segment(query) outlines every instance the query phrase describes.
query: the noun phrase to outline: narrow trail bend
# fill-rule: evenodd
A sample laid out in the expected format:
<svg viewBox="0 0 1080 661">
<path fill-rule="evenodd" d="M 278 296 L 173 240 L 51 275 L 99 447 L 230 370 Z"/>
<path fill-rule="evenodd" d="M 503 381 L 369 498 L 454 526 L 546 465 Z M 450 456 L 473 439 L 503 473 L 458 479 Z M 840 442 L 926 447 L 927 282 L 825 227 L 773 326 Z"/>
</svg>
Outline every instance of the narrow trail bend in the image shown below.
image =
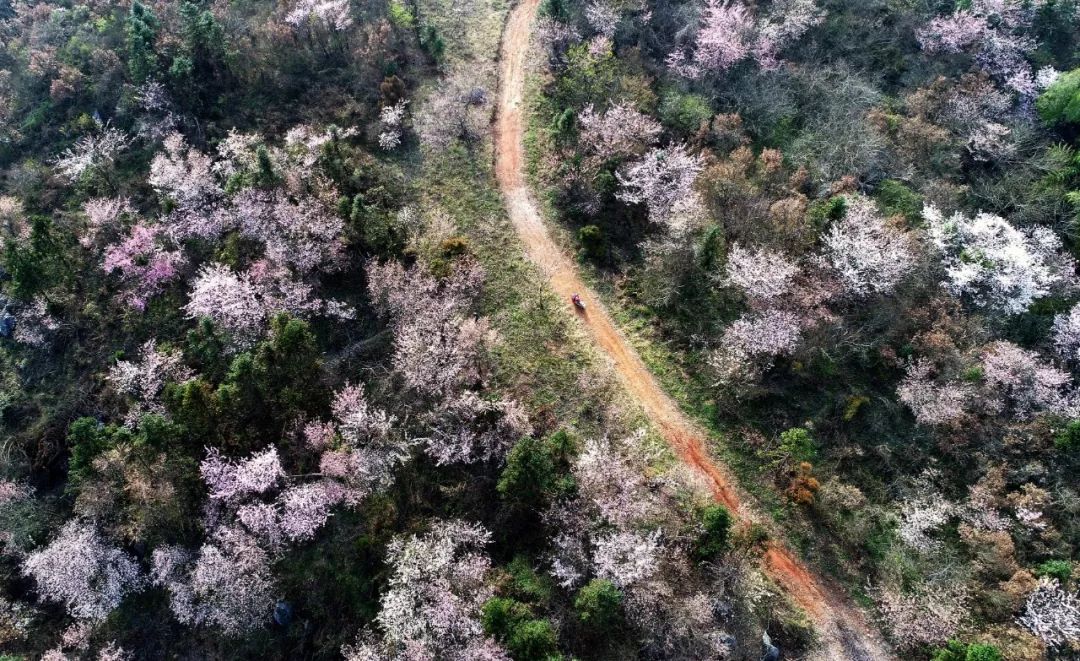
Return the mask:
<svg viewBox="0 0 1080 661">
<path fill-rule="evenodd" d="M 588 308 L 581 320 L 601 350 L 609 357 L 620 380 L 683 460 L 706 475 L 716 499 L 741 519 L 759 518 L 727 469 L 710 458 L 703 435 L 664 391 L 616 327 L 599 299 L 580 278 L 573 260 L 560 249 L 549 234 L 524 178 L 524 87 L 531 32 L 540 0 L 521 0 L 510 13 L 503 33 L 500 57 L 500 84 L 495 131 L 496 147 L 496 176 L 512 222 L 525 247 L 527 255 L 544 272 L 556 294 L 569 305 L 570 295 L 578 292 Z M 796 555 L 777 543 L 766 550 L 764 566 L 771 578 L 807 613 L 819 631 L 821 643 L 814 658 L 832 661 L 875 661 L 894 658 L 859 612 L 836 587 L 814 575 Z"/>
</svg>

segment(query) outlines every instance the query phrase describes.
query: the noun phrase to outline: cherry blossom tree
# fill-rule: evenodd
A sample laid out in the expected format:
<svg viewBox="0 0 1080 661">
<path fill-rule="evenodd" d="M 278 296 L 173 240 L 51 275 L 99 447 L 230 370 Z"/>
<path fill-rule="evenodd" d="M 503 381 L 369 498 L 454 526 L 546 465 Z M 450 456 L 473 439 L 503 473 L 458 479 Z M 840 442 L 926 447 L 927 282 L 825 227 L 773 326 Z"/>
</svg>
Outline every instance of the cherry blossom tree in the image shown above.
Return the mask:
<svg viewBox="0 0 1080 661">
<path fill-rule="evenodd" d="M 492 95 L 488 90 L 494 78 L 494 70 L 488 65 L 473 62 L 466 65 L 458 65 L 452 68 L 448 75 L 420 105 L 414 118 L 415 128 L 425 149 L 437 152 L 446 150 L 458 139 L 473 143 L 482 138 L 487 132 L 492 110 Z"/>
<path fill-rule="evenodd" d="M 84 203 L 83 209 L 88 221 L 87 228 L 79 237 L 80 244 L 85 248 L 90 248 L 95 242 L 101 233 L 111 231 L 117 226 L 124 215 L 134 214 L 134 210 L 128 198 L 93 198 Z"/>
<path fill-rule="evenodd" d="M 1071 387 L 1071 376 L 1066 372 L 1042 362 L 1038 354 L 1006 341 L 996 341 L 986 346 L 981 356 L 981 364 L 985 381 L 994 393 L 990 403 L 993 407 L 1004 409 L 1021 420 L 1039 411 L 1061 412 L 1071 407 L 1068 391 Z"/>
<path fill-rule="evenodd" d="M 165 86 L 157 80 L 149 79 L 137 88 L 135 100 L 138 107 L 141 112 L 136 121 L 136 134 L 140 137 L 152 142 L 163 140 L 170 135 L 176 132 L 179 121 L 173 102 Z"/>
<path fill-rule="evenodd" d="M 312 287 L 293 278 L 287 269 L 260 260 L 252 265 L 247 272 L 235 273 L 227 266 L 219 264 L 204 265 L 194 280 L 185 309 L 189 319 L 207 318 L 231 334 L 235 347 L 249 346 L 265 332 L 269 320 L 276 314 L 287 313 L 300 317 L 309 317 L 317 314 L 345 320 L 354 318 L 355 312 L 348 306 L 333 300 L 324 300 L 314 296 Z"/>
<path fill-rule="evenodd" d="M 726 350 L 735 352 L 751 357 L 765 357 L 791 354 L 796 348 L 801 338 L 801 325 L 798 316 L 794 312 L 776 309 L 745 315 L 728 326 L 721 340 L 721 346 Z"/>
<path fill-rule="evenodd" d="M 591 28 L 596 32 L 601 35 L 608 38 L 613 38 L 617 29 L 619 18 L 619 12 L 610 4 L 602 0 L 595 0 L 586 4 L 584 13 L 586 20 Z"/>
<path fill-rule="evenodd" d="M 188 146 L 182 135 L 178 133 L 172 133 L 163 142 L 164 151 L 157 154 L 151 162 L 148 182 L 158 193 L 171 199 L 182 209 L 196 209 L 220 196 L 221 190 L 213 174 L 211 157 Z"/>
<path fill-rule="evenodd" d="M 791 289 L 793 279 L 800 273 L 800 268 L 791 260 L 781 253 L 766 249 L 745 248 L 735 242 L 728 252 L 725 276 L 722 281 L 725 285 L 737 287 L 753 302 L 767 302 L 785 294 Z"/>
<path fill-rule="evenodd" d="M 345 31 L 353 25 L 353 20 L 350 14 L 350 4 L 348 0 L 297 0 L 293 7 L 285 16 L 285 22 L 296 29 L 300 29 L 314 25 L 337 32 Z"/>
<path fill-rule="evenodd" d="M 270 558 L 253 537 L 235 528 L 225 527 L 216 530 L 211 541 L 203 545 L 196 555 L 177 547 L 161 547 L 154 550 L 152 576 L 155 585 L 166 588 L 170 595 L 170 603 L 174 616 L 183 624 L 200 627 L 215 627 L 228 636 L 239 636 L 269 621 L 275 598 L 275 585 L 270 568 Z"/>
<path fill-rule="evenodd" d="M 941 543 L 927 535 L 939 529 L 947 523 L 956 511 L 955 505 L 938 494 L 929 493 L 902 501 L 900 509 L 900 522 L 897 532 L 900 539 L 909 547 L 924 553 L 933 552 Z"/>
<path fill-rule="evenodd" d="M 126 149 L 130 141 L 129 137 L 121 131 L 106 125 L 97 133 L 83 136 L 77 140 L 75 144 L 55 158 L 54 163 L 59 172 L 70 181 L 75 182 L 85 173 L 111 164 L 119 154 Z"/>
<path fill-rule="evenodd" d="M 655 143 L 662 131 L 662 126 L 651 117 L 638 111 L 629 103 L 617 103 L 602 113 L 597 113 L 590 103 L 577 115 L 580 129 L 580 143 L 599 159 L 604 160 L 620 157 L 641 156 L 649 146 Z"/>
<path fill-rule="evenodd" d="M 343 491 L 341 499 L 350 505 L 355 505 L 369 494 L 389 487 L 393 482 L 395 469 L 409 459 L 413 442 L 395 430 L 396 418 L 369 403 L 361 385 L 349 385 L 336 393 L 332 408 L 335 421 L 325 426 L 319 423 L 309 424 L 305 432 L 313 449 L 321 450 L 320 471 L 326 477 L 337 481 Z"/>
<path fill-rule="evenodd" d="M 165 415 L 165 409 L 160 397 L 167 383 L 179 383 L 194 377 L 194 372 L 184 365 L 181 351 L 175 348 L 165 351 L 158 350 L 155 340 L 148 340 L 140 348 L 138 361 L 119 360 L 110 370 L 108 379 L 117 392 L 134 400 L 125 419 L 125 424 L 130 427 L 134 427 L 142 416 L 149 413 L 160 415 Z"/>
<path fill-rule="evenodd" d="M 83 658 L 89 650 L 91 637 L 94 632 L 94 626 L 88 621 L 83 620 L 75 622 L 64 629 L 61 633 L 59 642 L 55 647 L 45 652 L 42 656 L 42 661 L 73 661 L 78 658 Z M 63 650 L 68 650 L 75 656 L 69 657 Z"/>
<path fill-rule="evenodd" d="M 221 206 L 223 192 L 215 176 L 215 164 L 209 156 L 188 146 L 182 135 L 173 132 L 163 140 L 163 151 L 155 155 L 151 163 L 148 182 L 161 196 L 170 199 L 175 208 L 161 221 L 176 242 L 190 237 L 214 238 L 231 226 L 232 220 Z"/>
<path fill-rule="evenodd" d="M 741 2 L 710 0 L 706 6 L 701 18 L 701 26 L 696 38 L 694 54 L 695 64 L 705 70 L 724 71 L 751 54 L 757 37 L 754 17 L 748 7 Z"/>
<path fill-rule="evenodd" d="M 109 641 L 106 645 L 99 650 L 97 657 L 97 661 L 131 661 L 135 658 L 133 653 L 127 651 L 122 647 L 118 645 L 115 641 Z"/>
<path fill-rule="evenodd" d="M 738 398 L 748 394 L 763 372 L 772 366 L 773 357 L 791 354 L 797 348 L 802 336 L 802 323 L 798 315 L 791 311 L 774 309 L 767 309 L 762 311 L 745 314 L 726 328 L 718 347 L 708 356 L 707 363 L 716 380 L 716 385 Z"/>
<path fill-rule="evenodd" d="M 824 20 L 825 13 L 811 0 L 787 0 L 774 3 L 769 16 L 757 17 L 741 0 L 709 0 L 701 16 L 692 51 L 684 48 L 675 50 L 668 56 L 667 63 L 678 75 L 695 78 L 707 73 L 722 73 L 745 59 L 753 59 L 764 68 L 775 68 L 778 64 L 778 53 L 799 39 L 811 28 Z"/>
<path fill-rule="evenodd" d="M 945 287 L 952 295 L 967 297 L 978 306 L 991 308 L 1009 314 L 1017 314 L 1024 311 L 1038 297 L 1071 291 L 1076 285 L 1074 260 L 1062 250 L 1061 240 L 1048 228 L 1036 227 L 1024 231 L 1018 230 L 1001 217 L 981 212 L 971 219 L 958 212 L 947 219 L 936 207 L 927 206 L 924 211 L 929 237 L 940 252 L 946 273 Z"/>
<path fill-rule="evenodd" d="M 692 187 L 702 166 L 699 156 L 691 155 L 684 145 L 674 145 L 664 148 L 653 148 L 641 159 L 626 166 L 615 175 L 621 185 L 616 197 L 629 204 L 646 204 L 651 222 L 664 225 L 675 218 L 680 206 L 696 196 Z"/>
<path fill-rule="evenodd" d="M 547 16 L 539 16 L 536 21 L 534 32 L 536 40 L 552 59 L 556 58 L 557 54 L 565 52 L 568 46 L 580 42 L 582 37 L 575 27 Z"/>
<path fill-rule="evenodd" d="M 991 29 L 984 16 L 978 15 L 969 10 L 960 9 L 948 16 L 937 16 L 918 31 L 917 37 L 922 48 L 931 52 L 958 53 L 982 39 L 987 32 Z"/>
<path fill-rule="evenodd" d="M 472 299 L 479 289 L 484 273 L 474 261 L 459 262 L 452 274 L 440 282 L 423 272 L 419 266 L 408 270 L 394 261 L 385 264 L 369 263 L 367 268 L 369 292 L 379 312 L 390 319 L 394 334 L 393 368 L 410 390 L 433 401 L 434 406 L 424 418 L 431 431 L 425 442 L 425 451 L 440 464 L 485 460 L 502 455 L 514 441 L 531 430 L 522 407 L 512 400 L 483 397 L 476 390 L 483 382 L 488 363 L 485 351 L 495 340 L 488 321 L 467 315 Z"/>
<path fill-rule="evenodd" d="M 31 302 L 18 311 L 13 339 L 17 342 L 30 346 L 41 348 L 48 345 L 50 336 L 60 328 L 60 322 L 48 312 L 46 300 L 41 296 L 36 296 Z"/>
<path fill-rule="evenodd" d="M 33 491 L 31 487 L 27 484 L 10 480 L 0 480 L 0 507 L 24 501 L 30 497 Z"/>
<path fill-rule="evenodd" d="M 364 389 L 361 385 L 348 385 L 335 394 L 332 411 L 337 423 L 337 429 L 345 443 L 354 446 L 373 440 L 383 440 L 391 435 L 396 418 L 373 406 L 367 400 Z"/>
<path fill-rule="evenodd" d="M 1038 47 L 1037 41 L 1027 34 L 1035 17 L 1035 9 L 1038 4 L 1021 0 L 972 0 L 967 7 L 959 7 L 950 15 L 936 17 L 916 33 L 922 49 L 932 53 L 970 53 L 979 66 L 1026 102 L 1031 102 L 1037 91 L 1034 73 L 1026 57 Z"/>
<path fill-rule="evenodd" d="M 439 465 L 485 461 L 502 457 L 517 440 L 531 433 L 532 429 L 525 411 L 516 401 L 508 399 L 489 399 L 475 392 L 466 390 L 441 402 L 427 420 L 431 431 L 424 445 L 425 452 Z"/>
<path fill-rule="evenodd" d="M 292 193 L 306 190 L 306 183 L 323 184 L 321 174 L 314 169 L 321 156 L 324 146 L 336 140 L 341 140 L 356 136 L 359 132 L 355 127 L 341 128 L 335 125 L 320 128 L 305 124 L 300 124 L 289 129 L 285 134 L 285 150 L 271 148 L 266 152 L 275 168 L 285 170 L 286 184 Z M 258 167 L 259 157 L 257 136 L 238 137 L 237 143 L 227 148 L 229 153 L 228 158 L 234 159 L 234 167 L 240 166 L 241 161 L 243 170 L 252 170 Z M 304 182 L 303 179 L 313 179 L 321 180 L 316 182 Z"/>
<path fill-rule="evenodd" d="M 911 236 L 889 224 L 877 211 L 874 202 L 860 195 L 849 197 L 846 212 L 843 218 L 831 225 L 823 238 L 827 259 L 843 280 L 848 291 L 857 296 L 890 293 L 903 277 L 912 271 L 916 263 L 916 254 Z"/>
<path fill-rule="evenodd" d="M 1034 591 L 1029 595 L 1022 616 L 1016 621 L 1033 633 L 1049 647 L 1062 647 L 1080 641 L 1080 598 L 1064 590 L 1056 578 L 1042 577 Z"/>
<path fill-rule="evenodd" d="M 235 518 L 243 527 L 246 531 L 255 537 L 263 548 L 273 552 L 281 551 L 285 544 L 285 536 L 283 529 L 282 520 L 284 516 L 281 506 L 277 503 L 269 503 L 256 500 L 252 502 L 246 502 L 236 508 Z M 299 529 L 294 526 L 293 530 Z"/>
<path fill-rule="evenodd" d="M 1067 360 L 1075 361 L 1080 360 L 1080 303 L 1073 306 L 1067 314 L 1059 314 L 1055 316 L 1052 332 L 1054 345 L 1060 355 Z"/>
<path fill-rule="evenodd" d="M 185 259 L 179 251 L 166 249 L 161 245 L 162 227 L 136 224 L 122 241 L 106 248 L 102 269 L 107 273 L 118 273 L 126 288 L 121 299 L 136 310 L 144 310 L 149 299 L 161 292 L 168 283 L 178 278 Z"/>
<path fill-rule="evenodd" d="M 398 263 L 390 262 L 381 265 L 373 262 L 367 266 L 368 289 L 381 314 L 390 318 L 395 334 L 394 366 L 408 387 L 428 396 L 443 396 L 481 378 L 481 350 L 485 342 L 493 340 L 487 321 L 467 318 L 467 312 L 483 278 L 483 270 L 474 262 L 459 263 L 451 276 L 440 283 L 417 267 L 406 269 Z"/>
<path fill-rule="evenodd" d="M 782 0 L 774 3 L 770 12 L 758 25 L 758 36 L 754 49 L 754 55 L 760 66 L 766 69 L 774 69 L 780 65 L 779 52 L 792 45 L 801 38 L 811 29 L 825 20 L 826 14 L 825 10 L 817 6 L 816 0 Z"/>
<path fill-rule="evenodd" d="M 485 636 L 479 618 L 481 606 L 494 592 L 485 584 L 491 564 L 482 549 L 490 542 L 490 533 L 479 525 L 452 520 L 433 522 L 430 531 L 424 534 L 398 537 L 387 546 L 387 561 L 393 569 L 388 589 L 381 599 L 381 609 L 376 619 L 383 632 L 382 640 L 375 640 L 372 635 L 361 635 L 356 644 L 342 650 L 347 660 L 439 658 L 460 661 L 473 658 L 499 660 L 509 659 L 495 643 Z"/>
<path fill-rule="evenodd" d="M 968 152 L 975 161 L 986 163 L 1003 162 L 1007 161 L 1016 151 L 1016 145 L 1009 139 L 1012 132 L 1008 127 L 993 121 L 983 121 L 968 135 L 967 148 Z"/>
<path fill-rule="evenodd" d="M 606 438 L 587 440 L 572 468 L 572 473 L 582 498 L 587 499 L 589 508 L 595 510 L 597 516 L 603 521 L 625 529 L 646 522 L 654 512 L 655 505 L 647 495 L 649 487 L 640 467 L 632 465 L 619 450 L 619 445 Z M 622 445 L 640 443 L 640 437 L 624 440 Z"/>
<path fill-rule="evenodd" d="M 39 595 L 44 599 L 64 604 L 73 617 L 95 620 L 102 620 L 119 605 L 127 594 L 140 590 L 145 583 L 136 561 L 128 554 L 108 544 L 95 528 L 76 521 L 71 521 L 64 525 L 55 539 L 47 546 L 27 556 L 23 563 L 23 572 L 35 580 Z"/>
<path fill-rule="evenodd" d="M 331 516 L 333 507 L 345 500 L 346 490 L 339 484 L 331 480 L 321 480 L 289 487 L 280 494 L 275 503 L 280 507 L 279 527 L 282 532 L 290 541 L 297 542 L 311 540 Z"/>
<path fill-rule="evenodd" d="M 402 141 L 402 126 L 408 101 L 402 98 L 396 104 L 384 106 L 380 112 L 380 120 L 382 128 L 378 138 L 380 147 L 387 151 L 394 150 Z"/>
<path fill-rule="evenodd" d="M 31 228 L 27 220 L 22 201 L 15 197 L 8 195 L 0 195 L 0 237 L 16 241 L 20 244 L 24 244 L 30 237 Z"/>
<path fill-rule="evenodd" d="M 259 166 L 258 148 L 263 143 L 259 135 L 252 133 L 242 133 L 233 128 L 227 134 L 216 146 L 216 157 L 211 166 L 212 172 L 225 181 L 239 173 L 256 171 Z M 286 133 L 286 140 L 306 139 L 311 132 L 306 129 L 300 129 L 298 134 L 298 127 L 294 127 Z M 269 151 L 265 153 L 273 162 L 275 154 Z"/>
<path fill-rule="evenodd" d="M 661 549 L 659 542 L 659 530 L 646 534 L 629 531 L 618 531 L 602 536 L 596 540 L 593 556 L 593 565 L 597 576 L 611 581 L 621 588 L 628 588 L 653 576 L 659 568 L 659 556 Z"/>
<path fill-rule="evenodd" d="M 277 487 L 284 475 L 276 447 L 270 446 L 265 449 L 243 460 L 231 461 L 224 458 L 216 448 L 208 449 L 206 458 L 200 463 L 200 474 L 210 490 L 210 499 L 227 501 L 254 494 L 260 494 Z"/>
<path fill-rule="evenodd" d="M 294 202 L 280 190 L 268 193 L 248 188 L 233 198 L 234 213 L 243 234 L 264 243 L 266 259 L 277 264 L 287 264 L 301 273 L 307 273 L 316 269 L 331 270 L 341 262 L 344 246 L 341 240 L 345 222 L 313 198 L 305 196 Z"/>
<path fill-rule="evenodd" d="M 563 587 L 570 588 L 578 585 L 590 575 L 613 581 L 622 588 L 648 591 L 647 586 L 658 573 L 666 551 L 662 547 L 659 529 L 646 532 L 644 527 L 666 516 L 656 494 L 659 482 L 651 482 L 645 475 L 642 454 L 649 452 L 645 444 L 645 430 L 616 440 L 601 438 L 587 440 L 571 470 L 578 490 L 575 499 L 554 502 L 544 515 L 545 524 L 556 531 L 551 541 L 550 573 Z M 676 489 L 688 486 L 680 483 Z"/>
<path fill-rule="evenodd" d="M 976 396 L 975 388 L 969 384 L 955 381 L 942 383 L 935 382 L 933 363 L 925 358 L 921 358 L 908 365 L 905 376 L 897 390 L 900 401 L 909 407 L 920 424 L 929 425 L 937 425 L 949 423 L 961 417 L 969 406 L 974 403 Z"/>
<path fill-rule="evenodd" d="M 905 593 L 890 589 L 881 589 L 876 592 L 875 597 L 885 625 L 899 648 L 909 650 L 923 646 L 941 644 L 951 638 L 967 619 L 969 596 L 959 585 L 932 584 L 919 586 L 915 591 Z"/>
<path fill-rule="evenodd" d="M 188 317 L 193 319 L 208 318 L 237 337 L 243 343 L 250 342 L 262 332 L 266 318 L 266 312 L 260 301 L 258 290 L 245 274 L 236 274 L 228 267 L 219 263 L 203 266 L 194 281 L 185 308 Z"/>
</svg>

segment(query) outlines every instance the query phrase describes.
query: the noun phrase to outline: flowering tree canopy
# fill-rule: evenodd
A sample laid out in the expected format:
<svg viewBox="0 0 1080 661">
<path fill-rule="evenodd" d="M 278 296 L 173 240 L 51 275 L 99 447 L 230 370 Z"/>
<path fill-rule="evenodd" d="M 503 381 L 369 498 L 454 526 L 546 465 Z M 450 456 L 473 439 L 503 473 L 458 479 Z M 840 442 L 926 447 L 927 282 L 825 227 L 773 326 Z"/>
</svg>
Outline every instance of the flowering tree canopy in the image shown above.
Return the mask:
<svg viewBox="0 0 1080 661">
<path fill-rule="evenodd" d="M 580 126 L 580 141 L 597 157 L 604 160 L 618 157 L 641 156 L 648 147 L 656 141 L 662 130 L 662 126 L 649 116 L 634 109 L 630 104 L 621 103 L 614 105 L 602 113 L 597 113 L 591 104 L 586 106 L 578 115 L 578 122 Z"/>
<path fill-rule="evenodd" d="M 122 242 L 106 247 L 103 269 L 106 273 L 118 273 L 124 282 L 126 290 L 122 298 L 132 307 L 138 310 L 144 310 L 150 298 L 161 292 L 168 283 L 178 278 L 180 269 L 186 261 L 179 251 L 166 249 L 161 245 L 162 227 L 136 224 Z"/>
<path fill-rule="evenodd" d="M 1071 387 L 1071 378 L 1068 373 L 1043 362 L 1036 353 L 1006 341 L 996 341 L 987 346 L 981 355 L 984 379 L 994 392 L 993 405 L 1011 412 L 1015 417 L 1024 418 L 1038 411 L 1065 412 L 1072 408 L 1071 397 L 1068 391 Z"/>
<path fill-rule="evenodd" d="M 102 621 L 117 606 L 127 594 L 138 590 L 144 585 L 144 579 L 134 559 L 126 553 L 109 545 L 96 529 L 76 521 L 66 523 L 57 536 L 48 546 L 27 556 L 23 564 L 23 571 L 36 581 L 38 591 L 42 598 L 64 604 L 73 617 Z"/>
<path fill-rule="evenodd" d="M 947 279 L 943 284 L 952 295 L 968 297 L 977 305 L 1012 314 L 1023 312 L 1036 298 L 1072 289 L 1075 285 L 1075 264 L 1072 258 L 1062 251 L 1061 241 L 1050 229 L 1037 227 L 1024 231 L 1018 230 L 1001 217 L 981 212 L 971 219 L 958 212 L 947 219 L 936 207 L 926 206 L 923 214 L 928 224 L 929 237 L 941 253 Z"/>
<path fill-rule="evenodd" d="M 1037 90 L 1034 73 L 1026 58 L 1039 44 L 1025 32 L 1035 19 L 1037 6 L 1043 3 L 1020 0 L 973 0 L 965 6 L 960 6 L 950 15 L 936 17 L 918 31 L 917 37 L 922 47 L 929 52 L 955 53 L 970 52 L 981 67 L 1024 101 L 1031 101 Z"/>
<path fill-rule="evenodd" d="M 135 404 L 130 410 L 125 423 L 133 427 L 140 417 L 146 413 L 165 414 L 165 409 L 159 398 L 168 382 L 184 382 L 195 374 L 184 365 L 181 352 L 176 349 L 164 351 L 158 350 L 155 340 L 149 340 L 140 347 L 139 362 L 120 360 L 110 370 L 108 378 L 117 392 L 132 398 Z"/>
<path fill-rule="evenodd" d="M 350 13 L 350 3 L 346 0 L 297 0 L 292 9 L 285 15 L 285 22 L 298 29 L 314 24 L 335 31 L 343 31 L 352 26 L 353 22 Z"/>
<path fill-rule="evenodd" d="M 646 203 L 651 221 L 662 225 L 668 223 L 676 213 L 680 203 L 684 203 L 694 195 L 692 187 L 702 166 L 699 157 L 690 154 L 684 145 L 676 145 L 668 147 L 652 149 L 641 159 L 626 166 L 616 176 L 621 186 L 618 198 L 630 204 Z"/>
<path fill-rule="evenodd" d="M 892 226 L 877 212 L 873 202 L 862 196 L 849 197 L 846 213 L 843 218 L 830 226 L 823 239 L 828 260 L 840 275 L 850 293 L 859 296 L 888 293 L 893 290 L 902 278 L 914 268 L 916 256 L 911 237 L 906 233 Z"/>
<path fill-rule="evenodd" d="M 235 344 L 242 347 L 252 343 L 265 332 L 269 321 L 274 315 L 285 312 L 300 317 L 306 317 L 317 314 L 351 320 L 355 311 L 337 301 L 320 299 L 313 295 L 311 286 L 294 279 L 287 270 L 264 261 L 253 263 L 247 272 L 236 273 L 223 264 L 204 265 L 194 280 L 185 309 L 188 317 L 194 319 L 207 318 L 232 335 Z"/>
<path fill-rule="evenodd" d="M 767 356 L 786 355 L 792 353 L 798 345 L 801 335 L 799 318 L 792 312 L 781 310 L 768 310 L 761 313 L 744 316 L 731 324 L 725 330 L 721 343 L 726 349 L 750 356 Z"/>
<path fill-rule="evenodd" d="M 765 249 L 748 249 L 735 242 L 731 247 L 728 253 L 724 283 L 741 289 L 751 301 L 768 301 L 789 292 L 793 279 L 800 271 L 799 267 L 784 255 L 778 252 Z"/>
<path fill-rule="evenodd" d="M 1080 598 L 1068 592 L 1061 587 L 1057 579 L 1044 577 L 1039 580 L 1037 588 L 1029 595 L 1022 615 L 1017 621 L 1027 628 L 1046 644 L 1053 647 L 1062 647 L 1080 640 Z"/>
<path fill-rule="evenodd" d="M 391 319 L 395 332 L 394 366 L 409 387 L 427 395 L 444 395 L 478 379 L 480 351 L 483 342 L 490 339 L 486 322 L 466 319 L 466 314 L 483 278 L 483 270 L 473 262 L 460 263 L 451 276 L 441 283 L 417 268 L 407 269 L 395 261 L 384 264 L 370 263 L 367 268 L 369 292 L 381 311 Z"/>
<path fill-rule="evenodd" d="M 227 500 L 250 494 L 259 494 L 277 486 L 284 475 L 276 448 L 270 447 L 246 459 L 234 462 L 222 458 L 219 451 L 213 448 L 209 449 L 206 457 L 200 465 L 200 473 L 210 490 L 210 497 L 219 500 Z"/>
<path fill-rule="evenodd" d="M 438 658 L 459 660 L 474 659 L 508 659 L 494 643 L 485 637 L 479 618 L 481 605 L 494 593 L 484 584 L 491 564 L 482 549 L 490 542 L 490 533 L 479 525 L 454 520 L 434 522 L 428 534 L 396 538 L 387 548 L 387 561 L 393 569 L 377 620 L 384 633 L 382 641 L 360 639 L 355 646 L 348 646 L 343 651 L 347 659 L 389 659 Z"/>
<path fill-rule="evenodd" d="M 933 377 L 934 368 L 932 362 L 923 357 L 908 365 L 905 377 L 897 389 L 899 400 L 909 407 L 919 423 L 929 425 L 945 424 L 954 421 L 964 414 L 965 410 L 973 401 L 976 395 L 973 387 L 969 384 L 958 382 L 936 383 Z"/>
<path fill-rule="evenodd" d="M 667 59 L 668 64 L 676 73 L 693 79 L 707 73 L 723 72 L 744 59 L 752 59 L 765 68 L 775 68 L 779 52 L 799 39 L 811 28 L 822 21 L 825 15 L 812 0 L 787 0 L 775 3 L 769 17 L 756 18 L 749 7 L 739 0 L 708 0 L 702 15 L 691 55 L 684 49 L 673 51 Z"/>
<path fill-rule="evenodd" d="M 236 216 L 242 233 L 265 244 L 265 257 L 273 263 L 290 265 L 302 274 L 318 269 L 329 270 L 340 260 L 343 248 L 340 240 L 344 225 L 343 221 L 313 198 L 305 197 L 294 203 L 281 189 L 269 194 L 251 188 L 238 194 L 233 201 Z"/>
<path fill-rule="evenodd" d="M 55 164 L 60 173 L 72 182 L 76 181 L 85 173 L 109 164 L 122 152 L 126 149 L 130 141 L 126 134 L 109 126 L 105 126 L 97 133 L 84 136 L 78 139 L 74 145 L 55 158 Z"/>
<path fill-rule="evenodd" d="M 1073 306 L 1067 314 L 1059 314 L 1055 316 L 1052 332 L 1054 345 L 1058 352 L 1063 358 L 1074 361 L 1080 359 L 1080 303 Z"/>
<path fill-rule="evenodd" d="M 171 608 L 176 619 L 187 625 L 216 627 L 229 636 L 241 635 L 269 621 L 275 595 L 268 554 L 248 535 L 237 529 L 221 528 L 216 532 L 212 541 L 202 546 L 196 556 L 176 547 L 161 547 L 153 552 L 153 579 L 155 584 L 164 587 L 169 591 Z"/>
</svg>

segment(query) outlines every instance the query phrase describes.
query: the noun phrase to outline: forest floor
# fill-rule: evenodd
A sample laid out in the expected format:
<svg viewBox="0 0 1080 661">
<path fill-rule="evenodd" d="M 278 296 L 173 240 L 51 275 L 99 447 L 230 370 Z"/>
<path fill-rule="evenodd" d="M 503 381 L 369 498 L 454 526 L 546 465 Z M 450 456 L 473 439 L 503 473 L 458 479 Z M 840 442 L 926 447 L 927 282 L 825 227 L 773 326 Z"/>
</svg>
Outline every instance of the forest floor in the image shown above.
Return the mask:
<svg viewBox="0 0 1080 661">
<path fill-rule="evenodd" d="M 620 380 L 681 459 L 705 475 L 717 501 L 726 506 L 742 522 L 763 522 L 726 467 L 714 461 L 706 448 L 705 435 L 683 413 L 675 402 L 668 396 L 615 325 L 599 298 L 582 280 L 573 259 L 560 249 L 549 233 L 526 182 L 523 139 L 525 110 L 524 89 L 532 26 L 541 0 L 523 0 L 509 13 L 502 40 L 499 67 L 500 83 L 495 130 L 496 152 L 495 161 L 496 175 L 511 221 L 525 247 L 527 255 L 547 277 L 552 289 L 578 317 L 605 356 L 609 359 Z M 837 587 L 814 575 L 805 564 L 783 545 L 773 541 L 764 554 L 765 571 L 809 617 L 819 632 L 821 644 L 816 659 L 870 661 L 893 658 L 863 615 Z M 576 311 L 569 299 L 575 293 L 581 297 L 586 310 Z"/>
</svg>

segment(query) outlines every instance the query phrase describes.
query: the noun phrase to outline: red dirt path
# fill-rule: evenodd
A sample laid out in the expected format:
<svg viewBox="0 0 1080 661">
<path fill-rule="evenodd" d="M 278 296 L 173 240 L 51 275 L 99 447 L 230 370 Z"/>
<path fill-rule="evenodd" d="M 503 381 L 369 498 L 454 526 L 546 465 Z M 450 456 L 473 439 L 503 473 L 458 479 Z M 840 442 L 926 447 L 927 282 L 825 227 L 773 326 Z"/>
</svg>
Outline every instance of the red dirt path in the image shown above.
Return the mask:
<svg viewBox="0 0 1080 661">
<path fill-rule="evenodd" d="M 496 176 L 512 221 L 529 257 L 547 276 L 551 287 L 573 312 L 569 298 L 578 292 L 588 308 L 586 313 L 577 313 L 602 352 L 610 359 L 621 381 L 684 462 L 700 471 L 707 478 L 716 499 L 743 521 L 762 520 L 742 494 L 726 467 L 711 459 L 702 434 L 660 386 L 614 324 L 602 303 L 580 278 L 574 263 L 552 240 L 524 179 L 523 120 L 524 81 L 532 27 L 540 0 L 522 0 L 509 15 L 503 34 L 500 58 L 500 87 L 495 131 L 496 143 Z M 798 557 L 782 545 L 774 543 L 764 553 L 764 569 L 810 617 L 820 633 L 821 645 L 814 658 L 830 660 L 874 661 L 894 658 L 862 615 L 839 589 L 815 576 Z"/>
</svg>

